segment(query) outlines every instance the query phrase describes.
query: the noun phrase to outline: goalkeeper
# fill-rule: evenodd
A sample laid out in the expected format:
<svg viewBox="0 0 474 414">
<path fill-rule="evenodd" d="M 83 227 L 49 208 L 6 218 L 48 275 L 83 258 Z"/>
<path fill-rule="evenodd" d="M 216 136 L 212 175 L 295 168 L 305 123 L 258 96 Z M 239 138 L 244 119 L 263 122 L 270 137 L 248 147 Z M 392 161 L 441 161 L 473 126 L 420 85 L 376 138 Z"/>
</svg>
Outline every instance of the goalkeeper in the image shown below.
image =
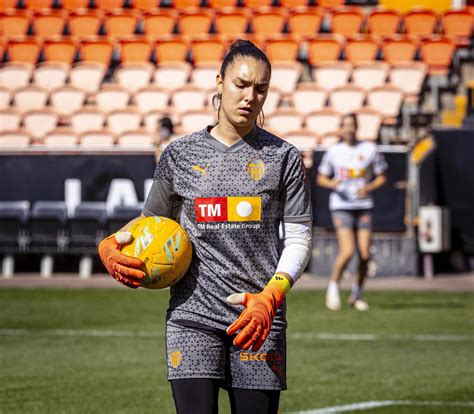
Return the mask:
<svg viewBox="0 0 474 414">
<path fill-rule="evenodd" d="M 217 91 L 214 101 L 218 114 L 218 122 L 173 142 L 164 150 L 155 172 L 153 185 L 141 215 L 167 216 L 177 220 L 189 234 L 193 245 L 193 259 L 187 274 L 170 289 L 170 301 L 166 319 L 166 347 L 169 379 L 177 413 L 183 414 L 217 413 L 219 388 L 228 390 L 232 414 L 277 414 L 281 390 L 286 390 L 286 316 L 285 295 L 301 274 L 309 259 L 312 238 L 311 205 L 308 181 L 301 158 L 296 148 L 257 125 L 268 91 L 271 74 L 271 66 L 266 55 L 251 42 L 238 40 L 231 47 L 224 59 L 216 79 Z M 143 276 L 138 259 L 127 258 L 119 252 L 116 237 L 108 237 L 99 246 L 100 255 L 109 272 L 120 282 L 130 287 L 138 287 Z"/>
</svg>

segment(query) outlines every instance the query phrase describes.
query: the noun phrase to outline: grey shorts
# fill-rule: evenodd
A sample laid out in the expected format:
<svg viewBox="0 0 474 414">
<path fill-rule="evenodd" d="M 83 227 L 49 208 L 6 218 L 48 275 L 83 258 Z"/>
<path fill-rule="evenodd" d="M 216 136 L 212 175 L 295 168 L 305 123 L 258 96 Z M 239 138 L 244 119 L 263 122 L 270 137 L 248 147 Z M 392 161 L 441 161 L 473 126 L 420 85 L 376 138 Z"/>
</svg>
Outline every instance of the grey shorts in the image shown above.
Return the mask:
<svg viewBox="0 0 474 414">
<path fill-rule="evenodd" d="M 229 337 L 226 332 L 197 322 L 184 320 L 167 321 L 166 328 L 166 345 L 168 372 L 168 380 L 195 378 L 209 378 L 221 380 L 224 387 L 246 389 L 271 390 L 286 390 L 286 337 L 285 332 L 271 332 L 269 337 L 257 352 L 243 350 L 232 345 L 233 337 Z"/>
<path fill-rule="evenodd" d="M 368 209 L 360 209 L 358 210 L 335 210 L 331 212 L 333 224 L 336 229 L 342 228 L 359 229 L 365 229 L 372 230 L 372 210 Z"/>
</svg>

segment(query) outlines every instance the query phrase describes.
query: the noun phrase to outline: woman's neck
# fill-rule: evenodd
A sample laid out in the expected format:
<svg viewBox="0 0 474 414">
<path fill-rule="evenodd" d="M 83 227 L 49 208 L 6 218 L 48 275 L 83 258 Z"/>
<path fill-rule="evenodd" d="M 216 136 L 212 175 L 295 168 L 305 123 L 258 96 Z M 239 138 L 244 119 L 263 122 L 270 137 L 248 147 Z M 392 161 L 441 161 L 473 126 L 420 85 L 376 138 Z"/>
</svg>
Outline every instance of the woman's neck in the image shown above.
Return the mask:
<svg viewBox="0 0 474 414">
<path fill-rule="evenodd" d="M 211 129 L 211 134 L 217 139 L 226 145 L 230 146 L 234 144 L 252 131 L 253 125 L 244 128 L 238 129 L 234 127 L 234 126 L 227 122 L 220 121 L 216 126 Z"/>
</svg>

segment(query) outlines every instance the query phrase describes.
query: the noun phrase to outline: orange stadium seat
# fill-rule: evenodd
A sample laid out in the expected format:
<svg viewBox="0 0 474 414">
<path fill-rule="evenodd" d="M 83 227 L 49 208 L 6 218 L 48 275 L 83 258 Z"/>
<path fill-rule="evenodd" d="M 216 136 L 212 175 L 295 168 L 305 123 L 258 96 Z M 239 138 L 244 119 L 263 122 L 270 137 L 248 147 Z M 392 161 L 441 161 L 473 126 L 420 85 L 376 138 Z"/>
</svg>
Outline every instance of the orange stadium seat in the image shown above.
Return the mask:
<svg viewBox="0 0 474 414">
<path fill-rule="evenodd" d="M 15 108 L 16 109 L 21 112 L 26 112 L 30 110 L 42 109 L 46 107 L 49 95 L 48 90 L 34 85 L 29 85 L 22 88 L 15 90 L 14 93 L 13 103 Z"/>
<path fill-rule="evenodd" d="M 293 63 L 297 60 L 299 48 L 299 42 L 291 37 L 278 35 L 277 37 L 273 36 L 266 39 L 265 50 L 270 62 L 274 63 L 279 62 L 291 62 Z"/>
<path fill-rule="evenodd" d="M 45 41 L 44 46 L 44 60 L 48 62 L 58 62 L 63 63 L 70 64 L 74 61 L 76 53 L 76 45 L 73 41 L 65 39 L 61 40 L 49 40 Z"/>
<path fill-rule="evenodd" d="M 145 12 L 152 11 L 150 10 L 157 9 L 160 5 L 160 0 L 132 0 L 131 3 L 132 7 L 138 10 Z"/>
<path fill-rule="evenodd" d="M 52 108 L 61 115 L 68 116 L 82 108 L 86 98 L 86 93 L 84 90 L 71 86 L 65 86 L 51 91 L 50 100 Z"/>
<path fill-rule="evenodd" d="M 346 114 L 354 112 L 362 107 L 365 99 L 365 91 L 361 88 L 351 85 L 347 85 L 345 86 L 333 89 L 329 94 L 329 102 L 331 107 L 342 114 Z"/>
<path fill-rule="evenodd" d="M 19 2 L 19 0 L 2 0 L 0 3 L 0 10 L 6 10 L 16 8 Z"/>
<path fill-rule="evenodd" d="M 20 113 L 14 109 L 10 108 L 6 109 L 0 110 L 0 132 L 14 130 L 18 129 L 20 125 L 22 117 Z"/>
<path fill-rule="evenodd" d="M 63 128 L 57 128 L 46 134 L 43 139 L 43 145 L 49 148 L 73 148 L 77 146 L 78 142 L 78 136 L 71 129 Z"/>
<path fill-rule="evenodd" d="M 203 129 L 208 125 L 215 123 L 217 116 L 215 112 L 204 109 L 199 110 L 192 110 L 186 111 L 181 114 L 181 129 L 183 134 L 188 134 L 194 131 Z"/>
<path fill-rule="evenodd" d="M 171 0 L 171 6 L 177 9 L 190 8 L 196 8 L 200 6 L 201 0 Z"/>
<path fill-rule="evenodd" d="M 268 36 L 277 34 L 282 33 L 287 19 L 287 13 L 285 9 L 273 9 L 261 8 L 254 11 L 253 16 L 251 21 L 252 29 L 253 33 L 260 36 Z"/>
<path fill-rule="evenodd" d="M 428 10 L 412 10 L 406 13 L 403 20 L 404 24 L 405 31 L 409 36 L 414 37 L 422 37 L 431 36 L 435 31 L 438 19 L 438 17 L 435 11 L 426 9 Z"/>
<path fill-rule="evenodd" d="M 80 9 L 86 9 L 89 7 L 90 1 L 88 0 L 61 0 L 61 5 L 64 10 L 75 11 L 79 10 Z"/>
<path fill-rule="evenodd" d="M 335 88 L 347 85 L 352 72 L 352 66 L 349 62 L 341 61 L 339 62 L 328 63 L 312 68 L 312 75 L 314 80 L 317 85 L 327 90 L 331 90 Z"/>
<path fill-rule="evenodd" d="M 107 128 L 115 134 L 120 134 L 126 131 L 131 130 L 139 129 L 140 125 L 142 121 L 142 116 L 137 110 L 133 109 L 118 109 L 110 112 L 107 117 Z"/>
<path fill-rule="evenodd" d="M 108 11 L 112 11 L 118 9 L 122 9 L 124 5 L 124 0 L 94 0 L 97 9 Z"/>
<path fill-rule="evenodd" d="M 50 109 L 42 109 L 40 110 L 33 110 L 26 113 L 23 117 L 23 121 L 24 127 L 31 135 L 35 139 L 40 139 L 49 132 L 56 128 L 59 120 L 59 115 L 54 111 Z"/>
<path fill-rule="evenodd" d="M 192 85 L 188 85 L 174 91 L 172 95 L 171 104 L 174 110 L 175 111 L 181 113 L 191 110 L 202 109 L 206 106 L 206 90 Z"/>
<path fill-rule="evenodd" d="M 102 81 L 106 72 L 106 67 L 104 64 L 93 62 L 80 62 L 73 67 L 70 72 L 69 77 L 70 84 L 84 90 L 88 93 L 94 93 L 98 91 L 100 87 Z"/>
<path fill-rule="evenodd" d="M 308 51 L 308 57 L 309 63 L 313 66 L 317 66 L 325 63 L 338 61 L 340 53 L 342 48 L 340 42 L 334 38 L 321 36 L 310 41 Z"/>
<path fill-rule="evenodd" d="M 170 91 L 156 86 L 148 86 L 137 91 L 134 96 L 133 100 L 138 110 L 142 113 L 144 113 L 155 110 L 163 110 L 167 109 L 169 104 L 170 98 Z"/>
<path fill-rule="evenodd" d="M 144 39 L 131 39 L 125 40 L 125 39 L 120 41 L 120 60 L 122 63 L 126 63 L 149 62 L 150 60 L 152 48 L 150 42 Z"/>
<path fill-rule="evenodd" d="M 297 8 L 290 11 L 287 23 L 289 32 L 295 37 L 302 38 L 312 38 L 319 33 L 324 14 L 318 9 L 306 8 Z"/>
<path fill-rule="evenodd" d="M 169 62 L 160 64 L 160 66 L 156 68 L 153 77 L 153 81 L 154 85 L 169 90 L 174 90 L 185 86 L 191 73 L 192 69 L 190 64 L 186 62 Z"/>
<path fill-rule="evenodd" d="M 10 105 L 13 96 L 12 91 L 6 88 L 2 87 L 0 87 L 0 109 L 7 109 Z"/>
<path fill-rule="evenodd" d="M 104 25 L 107 36 L 114 38 L 119 37 L 125 37 L 134 35 L 137 25 L 138 18 L 136 13 L 130 12 L 126 12 L 118 11 L 116 12 L 112 12 L 107 14 L 104 20 Z"/>
<path fill-rule="evenodd" d="M 114 45 L 106 40 L 84 40 L 81 44 L 80 49 L 81 61 L 89 63 L 90 62 L 95 62 L 100 63 L 107 67 L 108 67 L 111 60 Z"/>
<path fill-rule="evenodd" d="M 416 43 L 411 40 L 407 37 L 396 37 L 389 39 L 385 40 L 382 45 L 382 50 L 384 59 L 388 64 L 392 65 L 400 63 L 413 61 L 415 57 L 418 48 Z"/>
<path fill-rule="evenodd" d="M 399 13 L 395 10 L 374 10 L 369 14 L 367 18 L 367 22 L 368 30 L 371 35 L 380 36 L 389 36 L 393 35 L 397 33 L 401 22 L 401 17 Z"/>
<path fill-rule="evenodd" d="M 237 36 L 246 32 L 249 22 L 250 16 L 247 10 L 233 9 L 225 9 L 217 11 L 215 18 L 215 28 L 217 33 L 221 35 L 228 35 Z"/>
<path fill-rule="evenodd" d="M 75 133 L 79 134 L 87 131 L 96 130 L 101 130 L 105 122 L 105 114 L 101 111 L 97 109 L 81 109 L 72 114 L 70 118 L 70 123 L 71 127 Z"/>
<path fill-rule="evenodd" d="M 276 62 L 272 64 L 272 74 L 270 82 L 270 86 L 276 87 L 281 90 L 282 93 L 287 94 L 291 94 L 294 90 L 298 81 L 300 78 L 303 70 L 302 65 L 298 62 L 292 61 L 294 62 Z"/>
<path fill-rule="evenodd" d="M 129 130 L 122 133 L 117 139 L 117 146 L 125 148 L 136 149 L 138 150 L 143 149 L 141 150 L 153 149 L 154 143 L 153 134 L 144 129 L 138 129 L 136 130 Z"/>
<path fill-rule="evenodd" d="M 241 0 L 242 5 L 248 8 L 254 9 L 256 8 L 265 7 L 269 7 L 273 5 L 273 0 Z"/>
<path fill-rule="evenodd" d="M 36 37 L 42 37 L 61 36 L 63 33 L 66 24 L 64 14 L 60 12 L 51 11 L 50 9 L 45 11 L 37 12 L 35 13 L 32 21 L 33 23 L 33 31 Z"/>
<path fill-rule="evenodd" d="M 119 85 L 113 84 L 104 84 L 101 88 L 95 95 L 95 101 L 97 108 L 102 111 L 106 112 L 114 110 L 123 109 L 127 107 L 131 96 L 130 92 L 126 89 Z"/>
<path fill-rule="evenodd" d="M 473 15 L 466 9 L 461 10 L 453 10 L 445 12 L 441 18 L 442 27 L 444 35 L 449 38 L 454 40 L 458 46 L 462 46 L 465 47 L 469 45 L 469 40 L 473 32 L 474 15 Z"/>
<path fill-rule="evenodd" d="M 282 136 L 291 131 L 301 129 L 304 123 L 304 115 L 298 111 L 293 109 L 281 109 L 276 111 L 272 114 L 266 117 L 265 124 L 268 128 L 279 136 Z"/>
<path fill-rule="evenodd" d="M 355 8 L 343 8 L 334 11 L 331 18 L 331 32 L 346 36 L 353 36 L 360 33 L 364 19 L 362 12 Z"/>
<path fill-rule="evenodd" d="M 455 44 L 450 40 L 446 38 L 441 38 L 439 39 L 428 39 L 423 41 L 420 47 L 420 56 L 423 62 L 425 62 L 428 66 L 428 71 L 430 75 L 434 74 L 447 75 L 455 49 Z"/>
<path fill-rule="evenodd" d="M 34 10 L 48 9 L 52 8 L 54 4 L 54 0 L 23 0 L 23 6 L 25 9 Z"/>
<path fill-rule="evenodd" d="M 293 93 L 291 97 L 292 102 L 295 109 L 301 113 L 306 114 L 316 111 L 320 110 L 325 106 L 327 99 L 327 91 L 323 88 L 317 85 L 313 82 L 305 82 L 298 84 L 296 89 Z"/>
<path fill-rule="evenodd" d="M 281 91 L 277 88 L 273 87 L 270 87 L 267 93 L 267 97 L 264 104 L 263 108 L 262 108 L 265 115 L 266 116 L 274 113 L 277 109 L 278 108 L 281 101 L 282 95 Z M 210 106 L 212 106 L 212 102 L 210 102 Z"/>
<path fill-rule="evenodd" d="M 216 9 L 229 8 L 236 7 L 238 2 L 238 0 L 207 0 L 208 7 L 210 7 Z"/>
<path fill-rule="evenodd" d="M 181 12 L 178 20 L 178 24 L 180 33 L 184 36 L 191 36 L 207 34 L 209 33 L 212 24 L 213 18 L 213 13 L 209 11 L 201 11 L 193 9 L 188 9 Z"/>
<path fill-rule="evenodd" d="M 102 13 L 100 12 L 84 10 L 72 12 L 69 17 L 69 24 L 68 24 L 71 37 L 80 38 L 85 38 L 91 36 L 97 35 L 101 26 L 103 17 Z"/>
<path fill-rule="evenodd" d="M 121 65 L 116 69 L 115 73 L 115 77 L 119 84 L 121 86 L 131 92 L 134 92 L 140 89 L 149 85 L 153 74 L 153 65 L 148 62 L 130 62 Z"/>
<path fill-rule="evenodd" d="M 28 63 L 33 65 L 37 62 L 39 53 L 42 47 L 36 41 L 30 40 L 10 40 L 8 44 L 8 53 L 10 62 L 17 62 Z"/>
<path fill-rule="evenodd" d="M 345 0 L 317 0 L 316 2 L 319 6 L 324 8 L 327 9 L 332 9 L 344 6 L 345 2 Z"/>
<path fill-rule="evenodd" d="M 364 63 L 356 65 L 353 69 L 352 74 L 352 84 L 356 86 L 360 87 L 366 91 L 373 88 L 385 85 L 389 70 L 389 64 L 382 62 L 373 62 L 369 63 Z"/>
<path fill-rule="evenodd" d="M 17 10 L 8 10 L 5 12 L 0 14 L 0 33 L 2 37 L 6 38 L 19 36 L 23 36 L 27 34 L 30 24 L 30 14 L 23 11 Z"/>
<path fill-rule="evenodd" d="M 374 39 L 368 38 L 354 38 L 348 40 L 345 47 L 345 55 L 347 60 L 351 63 L 362 63 L 366 62 L 375 61 L 376 59 L 379 47 L 378 43 Z"/>
<path fill-rule="evenodd" d="M 188 44 L 183 39 L 177 38 L 173 38 L 171 39 L 162 39 L 156 42 L 155 47 L 155 53 L 158 65 L 165 62 L 174 62 L 172 63 L 181 62 L 185 62 L 188 50 Z"/>
<path fill-rule="evenodd" d="M 382 122 L 382 117 L 380 113 L 370 108 L 361 108 L 356 111 L 357 121 L 358 126 L 357 130 L 356 135 L 357 140 L 362 141 L 377 141 L 379 133 Z"/>
<path fill-rule="evenodd" d="M 14 90 L 21 87 L 25 86 L 29 83 L 33 70 L 33 65 L 26 63 L 5 63 L 0 69 L 0 86 L 6 88 L 10 90 Z"/>
<path fill-rule="evenodd" d="M 116 139 L 114 134 L 112 131 L 104 130 L 91 130 L 80 134 L 79 139 L 79 144 L 82 149 L 85 150 L 110 149 L 114 147 Z"/>
<path fill-rule="evenodd" d="M 152 38 L 170 34 L 172 33 L 176 24 L 178 13 L 174 10 L 161 9 L 156 11 L 151 11 L 150 13 L 146 13 L 143 17 L 143 28 L 145 36 Z"/>
<path fill-rule="evenodd" d="M 384 124 L 394 125 L 399 114 L 401 106 L 403 102 L 404 95 L 402 90 L 397 87 L 389 85 L 385 85 L 380 87 L 375 88 L 368 92 L 367 97 L 367 103 L 369 107 L 379 112 L 384 118 Z"/>
<path fill-rule="evenodd" d="M 219 62 L 211 63 L 202 63 L 195 66 L 191 73 L 190 84 L 202 89 L 209 90 L 216 90 L 216 77 L 219 71 Z"/>
<path fill-rule="evenodd" d="M 308 6 L 309 1 L 307 0 L 280 0 L 279 2 L 282 7 L 291 8 Z"/>
<path fill-rule="evenodd" d="M 221 62 L 226 50 L 224 43 L 218 39 L 214 38 L 210 38 L 206 39 L 199 39 L 192 41 L 191 46 L 191 50 L 193 62 L 198 65 L 204 63 L 217 63 Z"/>
<path fill-rule="evenodd" d="M 28 148 L 32 142 L 32 138 L 30 134 L 26 131 L 20 130 L 10 130 L 8 131 L 0 132 L 0 149 L 21 148 Z"/>
<path fill-rule="evenodd" d="M 415 102 L 418 102 L 418 96 L 421 92 L 422 86 L 427 73 L 427 65 L 421 62 L 412 62 L 410 63 L 400 63 L 393 66 L 390 71 L 389 78 L 390 84 L 399 88 L 402 90 L 408 100 Z"/>
</svg>

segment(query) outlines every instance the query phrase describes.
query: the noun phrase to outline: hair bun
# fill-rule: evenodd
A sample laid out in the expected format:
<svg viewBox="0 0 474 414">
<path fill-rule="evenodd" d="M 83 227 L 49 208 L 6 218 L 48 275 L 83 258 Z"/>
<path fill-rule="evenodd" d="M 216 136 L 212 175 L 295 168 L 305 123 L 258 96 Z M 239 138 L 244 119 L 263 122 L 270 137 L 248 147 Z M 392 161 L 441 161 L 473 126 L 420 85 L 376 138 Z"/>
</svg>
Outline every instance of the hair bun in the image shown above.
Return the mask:
<svg viewBox="0 0 474 414">
<path fill-rule="evenodd" d="M 230 50 L 232 50 L 245 47 L 255 47 L 255 46 L 251 41 L 242 39 L 237 39 L 236 41 L 232 43 L 229 49 Z"/>
</svg>

